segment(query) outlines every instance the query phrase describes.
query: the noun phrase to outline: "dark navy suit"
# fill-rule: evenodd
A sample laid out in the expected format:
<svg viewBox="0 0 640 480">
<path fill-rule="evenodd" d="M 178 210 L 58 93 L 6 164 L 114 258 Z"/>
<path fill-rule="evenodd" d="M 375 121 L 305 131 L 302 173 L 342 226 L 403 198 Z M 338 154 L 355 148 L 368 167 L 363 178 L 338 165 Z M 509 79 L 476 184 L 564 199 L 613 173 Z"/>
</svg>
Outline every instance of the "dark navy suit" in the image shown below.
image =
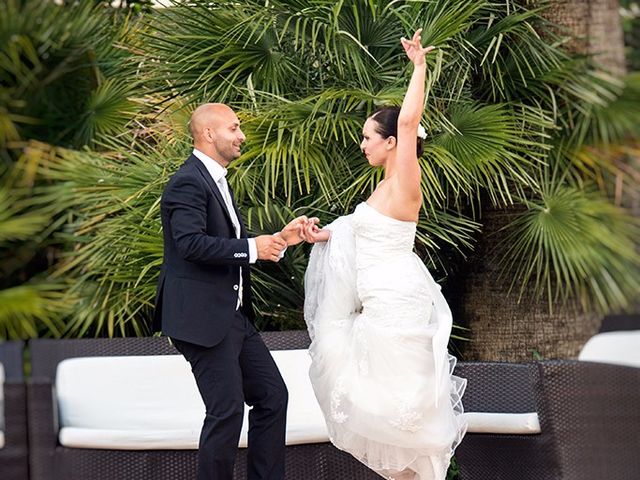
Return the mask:
<svg viewBox="0 0 640 480">
<path fill-rule="evenodd" d="M 206 414 L 200 438 L 198 461 L 198 480 L 231 480 L 245 402 L 253 407 L 250 413 L 248 464 L 248 480 L 282 480 L 284 476 L 284 441 L 286 417 L 287 391 L 276 365 L 253 325 L 247 234 L 234 201 L 233 206 L 240 223 L 240 238 L 237 238 L 229 212 L 217 185 L 202 162 L 192 154 L 169 181 L 162 196 L 161 211 L 164 241 L 164 258 L 158 285 L 153 327 L 171 338 L 176 347 L 190 363 L 206 408 Z M 238 308 L 240 267 L 242 267 L 242 306 Z"/>
</svg>

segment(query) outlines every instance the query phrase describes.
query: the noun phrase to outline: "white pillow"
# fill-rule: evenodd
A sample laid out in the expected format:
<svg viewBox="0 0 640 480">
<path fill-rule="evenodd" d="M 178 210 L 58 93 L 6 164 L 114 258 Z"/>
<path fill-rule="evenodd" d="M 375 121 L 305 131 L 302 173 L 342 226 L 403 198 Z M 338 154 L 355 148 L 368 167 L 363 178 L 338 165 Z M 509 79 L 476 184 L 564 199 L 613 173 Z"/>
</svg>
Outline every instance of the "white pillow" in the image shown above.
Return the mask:
<svg viewBox="0 0 640 480">
<path fill-rule="evenodd" d="M 156 356 L 91 357 L 66 359 L 58 364 L 56 378 L 56 394 L 58 402 L 60 427 L 134 430 L 195 428 L 201 426 L 204 415 L 204 406 L 200 397 L 188 363 L 181 355 Z"/>
<path fill-rule="evenodd" d="M 617 331 L 601 333 L 594 336 L 588 341 L 582 349 L 579 355 L 579 360 L 586 361 L 615 364 L 636 367 L 640 367 L 640 330 L 634 330 L 632 331 Z"/>
</svg>

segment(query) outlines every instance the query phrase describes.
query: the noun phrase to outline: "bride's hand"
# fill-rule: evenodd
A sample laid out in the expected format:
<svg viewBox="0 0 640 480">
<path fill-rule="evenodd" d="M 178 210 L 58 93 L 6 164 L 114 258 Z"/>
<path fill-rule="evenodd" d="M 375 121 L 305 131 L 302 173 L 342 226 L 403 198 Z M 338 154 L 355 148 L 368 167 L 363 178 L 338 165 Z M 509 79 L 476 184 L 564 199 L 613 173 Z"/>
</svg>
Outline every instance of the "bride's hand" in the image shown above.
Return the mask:
<svg viewBox="0 0 640 480">
<path fill-rule="evenodd" d="M 402 36 L 401 41 L 402 45 L 410 61 L 416 66 L 423 65 L 425 62 L 425 56 L 436 47 L 432 46 L 426 47 L 423 48 L 421 44 L 421 33 L 422 29 L 418 29 L 414 34 L 412 40 L 408 40 Z"/>
<path fill-rule="evenodd" d="M 309 243 L 315 243 L 328 241 L 330 235 L 330 231 L 322 229 L 318 227 L 319 219 L 316 217 L 309 218 L 305 226 L 302 230 L 301 235 L 304 240 Z"/>
</svg>

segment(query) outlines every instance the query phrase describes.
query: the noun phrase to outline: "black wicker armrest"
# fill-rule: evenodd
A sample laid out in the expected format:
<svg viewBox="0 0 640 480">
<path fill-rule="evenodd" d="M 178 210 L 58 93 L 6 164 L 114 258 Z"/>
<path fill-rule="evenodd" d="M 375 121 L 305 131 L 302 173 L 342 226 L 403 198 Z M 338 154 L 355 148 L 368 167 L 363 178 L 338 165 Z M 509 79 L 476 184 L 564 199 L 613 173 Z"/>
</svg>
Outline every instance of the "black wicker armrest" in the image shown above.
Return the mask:
<svg viewBox="0 0 640 480">
<path fill-rule="evenodd" d="M 463 404 L 465 412 L 518 413 L 536 412 L 534 393 L 534 386 L 537 373 L 533 364 L 519 364 L 500 362 L 464 362 L 457 365 L 454 374 L 467 379 L 467 386 L 463 399 Z"/>
<path fill-rule="evenodd" d="M 560 463 L 559 479 L 567 480 L 609 479 L 624 480 L 637 480 L 640 476 L 640 368 L 580 361 L 545 361 L 537 363 L 540 379 L 537 395 L 539 413 L 542 429 L 551 433 Z"/>
<path fill-rule="evenodd" d="M 26 398 L 26 391 L 23 379 L 23 361 L 22 357 L 23 347 L 23 342 L 8 342 L 0 344 L 0 363 L 3 367 L 5 375 L 4 390 L 4 426 L 5 446 L 0 451 L 0 471 L 2 478 L 9 478 L 19 480 L 26 480 L 28 476 L 28 456 Z"/>
<path fill-rule="evenodd" d="M 558 465 L 552 440 L 543 427 L 541 433 L 524 435 L 516 434 L 468 433 L 456 451 L 461 480 L 506 479 L 531 480 L 557 480 L 561 479 L 556 474 Z M 462 400 L 465 412 L 516 413 L 538 412 L 535 394 L 538 375 L 535 363 L 519 364 L 495 362 L 469 362 L 458 364 L 454 373 L 467 379 L 467 389 Z"/>
</svg>

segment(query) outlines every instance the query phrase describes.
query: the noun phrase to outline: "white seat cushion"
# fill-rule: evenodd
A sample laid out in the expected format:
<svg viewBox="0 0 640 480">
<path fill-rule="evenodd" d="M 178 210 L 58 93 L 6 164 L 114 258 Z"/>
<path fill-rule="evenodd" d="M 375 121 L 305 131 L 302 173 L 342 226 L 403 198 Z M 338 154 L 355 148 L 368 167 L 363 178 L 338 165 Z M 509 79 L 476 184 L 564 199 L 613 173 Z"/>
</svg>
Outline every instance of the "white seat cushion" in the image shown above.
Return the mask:
<svg viewBox="0 0 640 480">
<path fill-rule="evenodd" d="M 497 413 L 475 412 L 467 412 L 463 414 L 468 423 L 467 432 L 476 433 L 511 434 L 521 434 L 525 435 L 532 434 L 539 434 L 541 430 L 537 412 L 523 413 Z"/>
<path fill-rule="evenodd" d="M 579 355 L 579 360 L 586 361 L 615 364 L 636 367 L 640 367 L 640 330 L 634 330 L 632 331 L 617 331 L 601 333 L 594 336 L 588 341 L 582 349 Z"/>
<path fill-rule="evenodd" d="M 83 428 L 75 427 L 62 427 L 59 433 L 59 441 L 61 445 L 71 448 L 109 449 L 120 450 L 160 450 L 164 449 L 179 450 L 192 450 L 198 448 L 199 429 L 179 429 L 163 430 L 159 429 L 149 430 Z"/>
<path fill-rule="evenodd" d="M 188 363 L 181 355 L 157 356 L 95 357 L 66 359 L 57 366 L 56 387 L 60 424 L 59 441 L 66 447 L 119 449 L 196 449 L 205 411 L 204 407 Z M 286 441 L 288 445 L 329 441 L 326 426 L 308 377 L 310 358 L 306 350 L 271 351 L 289 390 Z M 247 446 L 248 410 L 246 407 L 240 442 L 241 447 Z"/>
</svg>

